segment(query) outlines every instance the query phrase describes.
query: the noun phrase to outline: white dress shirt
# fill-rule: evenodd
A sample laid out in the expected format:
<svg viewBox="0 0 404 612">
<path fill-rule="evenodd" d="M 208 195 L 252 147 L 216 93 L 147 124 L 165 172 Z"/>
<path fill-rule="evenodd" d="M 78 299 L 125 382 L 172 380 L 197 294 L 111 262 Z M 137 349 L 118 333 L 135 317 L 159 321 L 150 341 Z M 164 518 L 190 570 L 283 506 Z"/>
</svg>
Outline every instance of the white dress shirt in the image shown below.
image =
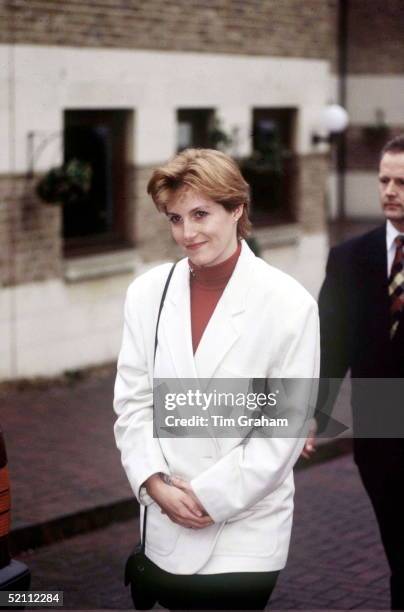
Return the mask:
<svg viewBox="0 0 404 612">
<path fill-rule="evenodd" d="M 387 260 L 387 276 L 390 277 L 391 270 L 395 255 L 396 251 L 396 245 L 394 241 L 397 236 L 404 235 L 400 231 L 396 229 L 389 219 L 387 220 L 386 229 L 386 238 Z"/>
</svg>

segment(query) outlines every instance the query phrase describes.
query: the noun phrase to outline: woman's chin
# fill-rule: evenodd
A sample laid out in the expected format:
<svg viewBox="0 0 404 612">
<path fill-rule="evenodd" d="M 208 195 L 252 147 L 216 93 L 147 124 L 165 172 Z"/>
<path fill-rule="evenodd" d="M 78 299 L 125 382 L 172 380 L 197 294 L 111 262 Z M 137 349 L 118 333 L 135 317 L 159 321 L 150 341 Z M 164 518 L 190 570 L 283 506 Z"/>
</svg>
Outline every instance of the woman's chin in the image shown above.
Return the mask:
<svg viewBox="0 0 404 612">
<path fill-rule="evenodd" d="M 205 254 L 195 252 L 195 253 L 187 251 L 185 252 L 188 256 L 189 261 L 196 266 L 204 266 L 209 265 L 210 258 Z"/>
<path fill-rule="evenodd" d="M 208 264 L 205 261 L 206 258 L 195 256 L 188 256 L 190 263 L 198 267 L 204 266 Z"/>
</svg>

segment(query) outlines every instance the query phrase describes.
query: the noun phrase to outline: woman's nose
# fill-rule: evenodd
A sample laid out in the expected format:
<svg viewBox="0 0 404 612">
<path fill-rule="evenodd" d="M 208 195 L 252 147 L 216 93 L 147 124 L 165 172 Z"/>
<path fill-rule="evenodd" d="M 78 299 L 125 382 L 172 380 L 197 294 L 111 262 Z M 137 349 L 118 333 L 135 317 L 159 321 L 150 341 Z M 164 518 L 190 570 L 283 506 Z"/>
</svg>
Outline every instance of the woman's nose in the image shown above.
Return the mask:
<svg viewBox="0 0 404 612">
<path fill-rule="evenodd" d="M 193 239 L 197 233 L 196 227 L 192 220 L 184 220 L 184 238 L 187 242 Z"/>
</svg>

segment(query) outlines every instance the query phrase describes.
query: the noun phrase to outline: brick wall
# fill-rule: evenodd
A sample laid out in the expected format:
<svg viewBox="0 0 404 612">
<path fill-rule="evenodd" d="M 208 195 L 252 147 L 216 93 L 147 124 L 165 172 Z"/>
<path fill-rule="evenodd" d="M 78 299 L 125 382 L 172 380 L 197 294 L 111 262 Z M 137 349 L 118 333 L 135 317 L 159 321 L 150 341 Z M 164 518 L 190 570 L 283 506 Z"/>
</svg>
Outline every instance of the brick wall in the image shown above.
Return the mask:
<svg viewBox="0 0 404 612">
<path fill-rule="evenodd" d="M 404 4 L 402 0 L 349 0 L 348 5 L 348 71 L 352 74 L 404 74 L 404 43 L 403 39 L 404 23 Z"/>
<path fill-rule="evenodd" d="M 32 184 L 22 177 L 15 177 L 11 179 L 3 176 L 0 180 L 0 285 L 7 286 L 36 281 L 41 281 L 61 276 L 62 257 L 61 226 L 61 209 L 57 206 L 50 206 L 40 203 L 33 193 Z"/>
<path fill-rule="evenodd" d="M 148 262 L 158 259 L 173 259 L 181 256 L 181 252 L 172 239 L 168 222 L 166 218 L 161 214 L 159 214 L 151 198 L 147 193 L 147 183 L 155 167 L 139 167 L 136 172 L 135 189 L 135 223 L 136 245 L 140 255 L 144 261 Z"/>
<path fill-rule="evenodd" d="M 200 0 L 91 0 L 86 3 L 76 0 L 0 0 L 0 43 L 13 43 L 190 51 L 328 59 L 333 65 L 336 53 L 336 12 L 339 0 Z M 44 206 L 32 196 L 32 186 L 19 177 L 12 181 L 6 177 L 0 177 L 0 284 L 13 284 L 61 277 L 62 257 L 61 216 L 59 207 Z M 128 203 L 126 223 L 129 243 L 135 239 L 140 256 L 146 261 L 176 257 L 179 253 L 170 236 L 166 220 L 157 214 L 146 192 L 146 184 L 152 168 L 133 168 L 130 177 L 132 197 Z M 322 162 L 305 157 L 299 177 L 302 225 L 311 232 L 324 225 L 314 208 L 322 203 L 322 179 L 318 181 L 320 187 L 311 186 L 311 168 L 318 172 Z"/>
<path fill-rule="evenodd" d="M 59 206 L 46 205 L 40 202 L 33 194 L 33 185 L 21 176 L 13 180 L 3 176 L 0 180 L 0 285 L 5 286 L 62 277 L 62 245 L 61 210 Z M 182 256 L 180 251 L 172 239 L 167 221 L 164 216 L 158 213 L 146 191 L 146 187 L 153 168 L 148 166 L 135 169 L 134 184 L 134 201 L 129 205 L 128 216 L 134 219 L 134 234 L 139 255 L 146 263 L 155 260 L 175 259 Z M 325 157 L 320 155 L 302 156 L 298 159 L 297 186 L 297 215 L 304 231 L 309 233 L 324 230 L 324 198 L 327 173 L 327 162 Z"/>
<path fill-rule="evenodd" d="M 99 47 L 108 47 L 248 54 L 329 59 L 333 61 L 335 54 L 335 15 L 337 0 L 123 0 L 93 0 L 84 3 L 79 0 L 4 0 L 0 4 L 0 43 L 20 43 Z"/>
<path fill-rule="evenodd" d="M 366 171 L 377 172 L 379 163 L 380 151 L 388 140 L 404 132 L 404 126 L 395 126 L 389 125 L 386 129 L 380 132 L 373 131 L 367 127 L 352 126 L 347 132 L 346 138 L 347 144 L 347 148 L 346 167 L 348 171 Z"/>
<path fill-rule="evenodd" d="M 326 209 L 325 204 L 329 161 L 325 155 L 315 154 L 300 157 L 298 163 L 297 196 L 297 220 L 301 225 L 304 232 L 309 233 L 322 232 L 325 228 L 325 213 Z"/>
<path fill-rule="evenodd" d="M 171 236 L 169 226 L 164 216 L 158 214 L 151 199 L 147 194 L 146 189 L 147 183 L 154 168 L 150 167 L 145 167 L 137 169 L 136 192 L 136 219 L 137 247 L 142 258 L 146 261 L 152 261 L 156 259 L 174 259 L 183 256 L 181 251 L 175 244 Z M 325 199 L 328 171 L 328 161 L 326 156 L 317 154 L 301 156 L 296 161 L 297 170 L 296 175 L 296 205 L 297 219 L 305 233 L 323 232 L 325 228 Z"/>
<path fill-rule="evenodd" d="M 402 0 L 348 0 L 348 43 L 347 48 L 348 70 L 348 76 L 364 76 L 374 79 L 380 77 L 404 77 L 404 4 Z M 368 128 L 372 125 L 366 127 L 351 124 L 346 133 L 346 168 L 348 172 L 353 171 L 376 172 L 381 148 L 391 138 L 400 133 L 404 132 L 404 113 L 401 125 L 395 122 L 394 126 L 387 118 L 387 129 L 378 133 Z M 384 93 L 388 95 L 388 82 L 380 82 L 380 87 L 384 87 Z M 374 99 L 374 107 L 383 109 L 383 104 Z M 366 88 L 362 94 L 366 97 Z"/>
</svg>

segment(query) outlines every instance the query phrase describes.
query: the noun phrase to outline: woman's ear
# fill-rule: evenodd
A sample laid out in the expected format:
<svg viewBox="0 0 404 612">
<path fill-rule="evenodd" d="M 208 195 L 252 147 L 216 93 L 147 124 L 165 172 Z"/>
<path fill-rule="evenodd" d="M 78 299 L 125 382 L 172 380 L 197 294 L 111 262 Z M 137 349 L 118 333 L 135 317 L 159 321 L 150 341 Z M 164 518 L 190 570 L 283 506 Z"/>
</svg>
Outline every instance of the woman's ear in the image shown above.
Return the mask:
<svg viewBox="0 0 404 612">
<path fill-rule="evenodd" d="M 237 208 L 232 211 L 233 217 L 235 222 L 237 222 L 240 218 L 242 215 L 244 207 L 244 204 L 240 204 Z"/>
</svg>

